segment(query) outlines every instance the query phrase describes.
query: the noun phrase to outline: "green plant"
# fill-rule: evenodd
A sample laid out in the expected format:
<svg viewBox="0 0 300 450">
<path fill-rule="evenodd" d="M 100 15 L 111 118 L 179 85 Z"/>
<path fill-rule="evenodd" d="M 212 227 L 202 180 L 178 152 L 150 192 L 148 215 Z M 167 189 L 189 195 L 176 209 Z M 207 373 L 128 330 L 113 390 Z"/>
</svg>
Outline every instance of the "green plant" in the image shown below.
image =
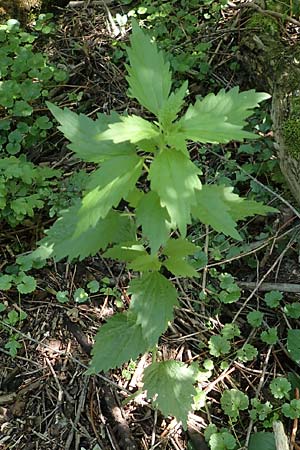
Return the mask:
<svg viewBox="0 0 300 450">
<path fill-rule="evenodd" d="M 49 90 L 60 82 L 67 80 L 67 73 L 48 63 L 46 56 L 34 50 L 33 43 L 38 36 L 33 33 L 24 32 L 17 21 L 10 20 L 5 24 L 0 25 L 0 109 L 2 117 L 0 123 L 0 151 L 13 155 L 19 153 L 22 149 L 26 152 L 34 146 L 39 144 L 47 135 L 47 131 L 52 128 L 53 124 L 46 115 L 41 115 L 40 110 L 45 100 L 49 95 Z M 39 108 L 39 115 L 35 114 L 35 108 Z"/>
<path fill-rule="evenodd" d="M 236 421 L 239 415 L 239 411 L 247 409 L 249 405 L 249 400 L 247 395 L 237 389 L 231 389 L 223 392 L 221 399 L 221 406 L 224 412 L 234 421 Z"/>
<path fill-rule="evenodd" d="M 2 317 L 2 314 L 6 312 L 7 305 L 3 303 L 0 303 L 0 316 L 1 318 L 0 323 L 5 331 L 8 330 L 9 334 L 8 339 L 4 346 L 4 348 L 8 350 L 11 357 L 16 357 L 18 350 L 22 347 L 18 340 L 19 340 L 19 334 L 12 332 L 10 328 L 5 326 L 6 325 L 10 326 L 15 327 L 19 325 L 27 318 L 27 314 L 21 310 L 17 311 L 13 309 L 8 312 L 5 317 Z"/>
<path fill-rule="evenodd" d="M 270 384 L 270 389 L 274 397 L 278 399 L 287 398 L 289 398 L 289 393 L 291 389 L 291 385 L 289 381 L 286 378 L 282 377 L 281 378 L 277 377 L 278 378 L 273 379 Z"/>
<path fill-rule="evenodd" d="M 53 256 L 58 260 L 65 257 L 82 259 L 100 250 L 106 250 L 103 256 L 126 262 L 129 269 L 142 273 L 130 282 L 128 292 L 132 295 L 128 311 L 116 314 L 103 325 L 97 334 L 89 373 L 104 371 L 120 366 L 130 359 L 135 360 L 142 353 L 151 351 L 153 360 L 144 372 L 143 383 L 149 397 L 155 396 L 157 405 L 164 414 L 174 414 L 186 427 L 188 413 L 192 404 L 198 370 L 196 364 L 188 365 L 175 361 L 158 361 L 156 347 L 159 339 L 173 317 L 174 306 L 178 305 L 177 291 L 167 276 L 168 272 L 178 277 L 198 277 L 189 257 L 198 251 L 198 247 L 186 238 L 187 228 L 192 220 L 201 221 L 219 232 L 240 240 L 236 221 L 255 214 L 265 214 L 275 210 L 254 201 L 244 200 L 232 192 L 232 188 L 219 185 L 204 185 L 200 180 L 201 169 L 191 161 L 187 146 L 188 141 L 205 143 L 228 142 L 233 139 L 256 138 L 255 134 L 242 130 L 246 119 L 258 103 L 270 96 L 250 90 L 241 94 L 237 88 L 209 95 L 188 106 L 186 112 L 181 112 L 188 85 L 186 81 L 177 91 L 171 92 L 172 79 L 169 64 L 156 46 L 134 22 L 131 47 L 127 49 L 129 60 L 128 72 L 129 94 L 154 115 L 155 119 L 152 123 L 139 116 L 99 115 L 95 121 L 49 103 L 49 108 L 61 125 L 60 129 L 71 142 L 70 147 L 83 160 L 100 164 L 100 168 L 90 174 L 83 199 L 63 213 L 28 260 L 41 260 Z M 226 290 L 233 284 L 231 278 Z"/>
<path fill-rule="evenodd" d="M 31 162 L 27 162 L 24 155 L 18 158 L 14 156 L 0 159 L 0 221 L 3 220 L 13 227 L 23 222 L 25 218 L 34 216 L 35 211 L 43 208 L 45 203 L 50 195 L 52 195 L 52 186 L 56 183 L 53 179 L 59 175 L 60 171 L 44 167 L 35 166 Z"/>
</svg>

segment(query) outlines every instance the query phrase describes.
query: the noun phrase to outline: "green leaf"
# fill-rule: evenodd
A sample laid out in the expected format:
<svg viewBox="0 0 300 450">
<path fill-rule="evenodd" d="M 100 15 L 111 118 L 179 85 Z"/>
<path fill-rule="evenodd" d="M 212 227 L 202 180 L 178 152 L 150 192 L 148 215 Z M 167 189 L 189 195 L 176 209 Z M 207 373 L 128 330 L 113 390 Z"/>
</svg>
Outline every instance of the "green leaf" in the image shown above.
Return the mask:
<svg viewBox="0 0 300 450">
<path fill-rule="evenodd" d="M 152 139 L 158 136 L 160 132 L 157 126 L 146 120 L 138 116 L 133 115 L 126 117 L 120 117 L 120 121 L 109 125 L 109 129 L 105 131 L 99 135 L 99 139 L 104 140 L 111 140 L 116 144 L 128 141 L 132 143 L 136 143 L 141 141 L 146 140 Z"/>
<path fill-rule="evenodd" d="M 249 405 L 249 400 L 247 395 L 237 389 L 232 389 L 224 391 L 221 397 L 221 406 L 224 412 L 230 417 L 235 421 L 239 415 L 239 411 L 247 409 Z"/>
<path fill-rule="evenodd" d="M 8 350 L 12 358 L 13 356 L 13 358 L 17 355 L 18 349 L 19 349 L 22 347 L 20 343 L 15 339 L 14 338 L 10 338 L 10 339 L 4 346 L 4 348 Z"/>
<path fill-rule="evenodd" d="M 287 349 L 291 358 L 292 359 L 298 363 L 300 362 L 300 330 L 296 329 L 289 329 L 288 331 L 287 344 Z"/>
<path fill-rule="evenodd" d="M 223 193 L 224 187 L 220 186 L 207 185 L 203 185 L 201 190 L 197 192 L 196 196 L 197 198 L 197 205 L 193 207 L 192 212 L 193 216 L 195 217 L 205 224 L 209 225 L 217 231 L 232 237 L 237 240 L 241 240 L 241 236 L 236 229 L 237 224 L 232 218 L 229 207 L 223 199 Z"/>
<path fill-rule="evenodd" d="M 17 284 L 17 290 L 22 294 L 27 294 L 35 291 L 37 283 L 34 277 L 26 275 L 23 275 L 21 279 L 21 282 Z"/>
<path fill-rule="evenodd" d="M 253 327 L 260 327 L 262 323 L 263 319 L 263 313 L 262 313 L 259 311 L 252 311 L 247 314 L 247 320 L 249 324 Z"/>
<path fill-rule="evenodd" d="M 134 311 L 137 316 L 137 323 L 142 326 L 144 336 L 152 347 L 157 342 L 162 333 L 166 330 L 169 321 L 173 319 L 173 308 L 178 305 L 177 296 L 177 292 L 172 283 L 158 272 L 153 272 L 144 274 L 138 279 L 132 280 L 129 286 L 129 291 L 132 295 L 130 309 Z"/>
<path fill-rule="evenodd" d="M 131 312 L 117 314 L 110 318 L 106 324 L 102 325 L 95 338 L 95 343 L 92 350 L 92 361 L 88 373 L 93 374 L 103 371 L 105 372 L 116 367 L 120 367 L 122 364 L 131 359 L 135 360 L 139 355 L 146 352 L 149 348 L 149 344 L 144 337 L 142 331 L 142 327 L 137 323 L 135 314 Z"/>
<path fill-rule="evenodd" d="M 177 419 L 182 422 L 184 428 L 187 429 L 187 422 L 188 414 L 192 407 L 193 397 L 196 393 L 194 386 L 197 371 L 193 367 L 177 361 L 169 360 L 167 361 L 157 362 L 153 363 L 145 369 L 143 378 L 144 388 L 147 392 L 148 397 L 153 397 L 157 395 L 155 402 L 160 410 L 165 416 L 174 415 Z"/>
<path fill-rule="evenodd" d="M 87 287 L 89 291 L 91 294 L 96 293 L 99 291 L 100 285 L 98 281 L 96 280 L 91 280 L 91 281 L 87 283 Z"/>
<path fill-rule="evenodd" d="M 161 266 L 161 264 L 156 254 L 152 255 L 146 254 L 138 257 L 128 264 L 128 267 L 133 270 L 136 271 L 144 272 L 149 271 L 159 271 Z"/>
<path fill-rule="evenodd" d="M 181 87 L 174 92 L 171 93 L 167 100 L 162 107 L 161 111 L 159 112 L 158 117 L 162 124 L 163 128 L 167 128 L 177 117 L 178 114 L 183 106 L 184 102 L 184 98 L 187 92 L 188 86 L 188 81 L 185 81 L 181 86 Z"/>
<path fill-rule="evenodd" d="M 7 275 L 5 274 L 0 276 L 0 290 L 6 291 L 10 289 L 12 284 L 13 278 L 11 275 Z"/>
<path fill-rule="evenodd" d="M 180 238 L 178 239 L 169 239 L 166 245 L 163 250 L 163 254 L 168 256 L 167 260 L 163 263 L 166 268 L 172 273 L 176 276 L 189 277 L 199 277 L 199 275 L 195 268 L 184 259 L 187 256 L 195 253 L 199 248 L 193 244 L 185 239 Z"/>
<path fill-rule="evenodd" d="M 108 125 L 120 121 L 119 115 L 115 113 L 110 116 L 99 114 L 96 122 L 82 114 L 77 114 L 66 108 L 62 109 L 47 101 L 47 105 L 53 115 L 61 125 L 59 128 L 71 142 L 68 147 L 76 153 L 81 160 L 98 163 L 117 156 L 135 154 L 135 147 L 127 142 L 118 145 L 114 144 L 110 141 L 102 141 L 99 138 L 104 131 L 108 129 Z"/>
<path fill-rule="evenodd" d="M 169 63 L 165 62 L 164 58 L 162 53 L 158 51 L 156 44 L 140 29 L 135 21 L 133 21 L 133 32 L 130 39 L 131 44 L 131 48 L 127 48 L 127 52 L 130 64 L 127 68 L 128 73 L 127 80 L 129 84 L 129 95 L 137 99 L 140 104 L 157 116 L 165 103 L 169 95 L 171 87 L 171 73 L 169 69 Z"/>
<path fill-rule="evenodd" d="M 281 301 L 283 297 L 282 293 L 278 291 L 272 291 L 265 294 L 264 299 L 265 303 L 271 308 L 275 308 L 279 306 Z"/>
<path fill-rule="evenodd" d="M 230 347 L 231 349 L 230 343 L 226 337 L 218 335 L 214 335 L 210 337 L 208 345 L 209 345 L 209 353 L 214 356 L 218 357 L 224 354 L 228 354 L 230 351 Z"/>
<path fill-rule="evenodd" d="M 174 257 L 183 258 L 189 255 L 194 255 L 199 248 L 197 246 L 186 239 L 181 238 L 175 239 L 170 238 L 167 243 L 163 250 L 163 254 L 169 257 Z"/>
<path fill-rule="evenodd" d="M 185 114 L 179 121 L 179 129 L 178 134 L 189 140 L 205 143 L 226 143 L 232 140 L 242 140 L 246 138 L 253 138 L 257 137 L 255 134 L 242 130 L 246 123 L 245 119 L 252 114 L 253 108 L 257 107 L 259 102 L 269 98 L 269 94 L 261 93 L 257 93 L 253 90 L 246 91 L 240 93 L 238 87 L 235 87 L 227 92 L 223 89 L 216 95 L 212 93 L 208 94 L 203 100 L 198 99 L 195 104 L 190 106 Z"/>
<path fill-rule="evenodd" d="M 220 186 L 223 190 L 222 196 L 224 201 L 229 208 L 229 212 L 232 218 L 236 221 L 245 219 L 247 217 L 257 215 L 265 215 L 269 213 L 275 213 L 279 211 L 274 208 L 267 206 L 263 205 L 261 202 L 257 202 L 253 200 L 248 200 L 240 197 L 236 194 L 231 191 L 233 191 L 233 187 Z"/>
<path fill-rule="evenodd" d="M 163 264 L 171 273 L 177 277 L 198 277 L 200 276 L 193 266 L 183 259 L 181 258 L 171 257 L 166 260 Z"/>
<path fill-rule="evenodd" d="M 150 248 L 152 253 L 157 252 L 162 245 L 164 245 L 168 238 L 169 234 L 169 229 L 168 222 L 170 219 L 166 208 L 162 207 L 158 195 L 154 192 L 149 192 L 142 197 L 136 208 L 136 216 L 137 224 L 142 226 L 143 235 L 149 239 Z"/>
<path fill-rule="evenodd" d="M 210 436 L 209 441 L 209 445 L 211 450 L 232 450 L 236 448 L 237 444 L 236 440 L 232 434 L 227 431 L 224 431 L 220 432 L 214 433 Z"/>
<path fill-rule="evenodd" d="M 258 432 L 251 434 L 251 435 L 249 443 L 248 450 L 261 450 L 259 449 L 268 450 L 276 450 L 275 438 L 273 433 L 271 432 Z"/>
<path fill-rule="evenodd" d="M 61 216 L 50 229 L 46 232 L 47 236 L 40 241 L 40 246 L 31 256 L 35 259 L 45 259 L 53 256 L 57 261 L 67 256 L 70 261 L 78 257 L 81 260 L 91 255 L 95 255 L 100 249 L 105 249 L 110 244 L 134 239 L 134 231 L 132 227 L 132 223 L 127 216 L 121 215 L 112 210 L 105 218 L 98 221 L 95 227 L 91 227 L 77 237 L 74 234 L 77 224 L 77 216 L 80 205 L 80 203 L 63 212 Z"/>
<path fill-rule="evenodd" d="M 270 345 L 271 345 L 275 344 L 278 340 L 277 332 L 277 328 L 273 327 L 274 328 L 270 328 L 267 330 L 262 332 L 260 336 L 262 341 Z"/>
<path fill-rule="evenodd" d="M 132 242 L 125 242 L 120 245 L 116 245 L 106 251 L 103 255 L 105 257 L 114 259 L 127 262 L 130 262 L 136 259 L 137 257 L 147 255 L 146 251 L 142 245 L 137 243 L 137 241 Z"/>
<path fill-rule="evenodd" d="M 298 399 L 292 399 L 290 403 L 286 403 L 282 405 L 282 413 L 287 417 L 291 419 L 293 419 L 300 418 L 300 400 Z"/>
<path fill-rule="evenodd" d="M 184 155 L 180 151 L 166 149 L 156 156 L 150 167 L 149 176 L 151 183 L 151 188 L 159 195 L 162 206 L 165 206 L 169 214 L 173 227 L 178 227 L 182 236 L 185 236 L 187 226 L 191 221 L 191 209 L 196 203 L 196 193 L 201 187 L 201 183 L 198 176 L 200 172 L 198 168 Z"/>
<path fill-rule="evenodd" d="M 299 319 L 300 317 L 300 302 L 293 302 L 293 303 L 285 305 L 284 308 L 284 313 L 288 316 L 295 319 Z"/>
<path fill-rule="evenodd" d="M 270 384 L 270 389 L 273 396 L 278 399 L 287 398 L 289 398 L 289 392 L 291 389 L 291 384 L 287 379 L 287 378 L 282 377 L 278 377 L 274 379 L 273 379 Z"/>
<path fill-rule="evenodd" d="M 88 293 L 82 288 L 77 288 L 74 293 L 73 296 L 75 302 L 81 304 L 81 303 L 85 303 L 89 298 Z"/>
<path fill-rule="evenodd" d="M 78 212 L 78 221 L 75 234 L 79 235 L 90 227 L 95 227 L 100 218 L 105 218 L 113 206 L 118 206 L 119 203 L 134 186 L 142 171 L 143 159 L 135 155 L 125 156 L 116 157 L 110 160 L 103 162 L 101 168 L 95 171 L 90 177 L 90 181 L 87 187 L 90 191 L 83 197 L 81 209 Z"/>
</svg>

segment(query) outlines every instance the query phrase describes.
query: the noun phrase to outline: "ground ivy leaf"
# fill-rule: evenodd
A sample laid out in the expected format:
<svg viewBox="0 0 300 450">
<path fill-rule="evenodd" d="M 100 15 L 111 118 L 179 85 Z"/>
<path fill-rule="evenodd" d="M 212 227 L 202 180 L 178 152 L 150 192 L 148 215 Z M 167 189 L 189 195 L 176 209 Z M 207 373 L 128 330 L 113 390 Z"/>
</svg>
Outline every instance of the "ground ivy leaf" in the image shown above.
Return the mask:
<svg viewBox="0 0 300 450">
<path fill-rule="evenodd" d="M 117 314 L 110 318 L 99 330 L 95 338 L 95 343 L 92 350 L 92 359 L 88 373 L 93 374 L 103 371 L 105 372 L 116 367 L 120 367 L 122 364 L 131 359 L 135 360 L 139 355 L 146 352 L 149 348 L 149 344 L 145 339 L 142 332 L 142 327 L 137 323 L 135 315 L 131 312 L 127 312 Z"/>
<path fill-rule="evenodd" d="M 173 308 L 178 305 L 177 296 L 177 292 L 172 283 L 158 272 L 150 272 L 142 275 L 140 278 L 132 280 L 129 286 L 129 292 L 132 295 L 130 307 L 137 315 L 137 323 L 141 324 L 145 338 L 149 341 L 152 347 L 157 342 L 162 333 L 166 330 L 169 321 L 173 319 Z"/>
<path fill-rule="evenodd" d="M 17 284 L 17 290 L 22 294 L 27 294 L 32 292 L 35 291 L 37 284 L 35 278 L 31 276 L 25 275 L 23 275 L 21 282 Z"/>
<path fill-rule="evenodd" d="M 139 27 L 135 20 L 133 23 L 133 32 L 130 38 L 131 48 L 127 48 L 127 53 L 129 58 L 130 66 L 127 66 L 128 76 L 126 77 L 129 84 L 129 95 L 137 99 L 140 104 L 157 116 L 169 95 L 171 87 L 171 73 L 169 67 L 169 63 L 165 61 L 162 52 L 158 51 L 157 46 Z"/>
<path fill-rule="evenodd" d="M 192 213 L 194 217 L 198 218 L 202 222 L 209 225 L 217 231 L 230 236 L 237 240 L 241 240 L 241 237 L 236 229 L 237 224 L 232 218 L 230 214 L 230 207 L 224 202 L 223 195 L 223 186 L 203 185 L 201 191 L 197 191 L 197 206 L 193 207 Z"/>
<path fill-rule="evenodd" d="M 102 141 L 99 137 L 108 127 L 108 125 L 120 121 L 118 114 L 114 113 L 111 115 L 98 114 L 96 122 L 83 114 L 77 114 L 66 108 L 62 109 L 47 101 L 47 105 L 53 115 L 61 125 L 59 128 L 71 143 L 67 146 L 78 155 L 77 156 L 86 161 L 98 163 L 116 156 L 132 154 L 135 154 L 135 147 L 127 142 L 113 146 L 111 141 Z"/>
<path fill-rule="evenodd" d="M 170 360 L 168 361 L 156 362 L 152 364 L 145 369 L 143 377 L 144 387 L 149 397 L 153 397 L 157 395 L 155 402 L 164 416 L 173 415 L 180 421 L 182 421 L 183 427 L 187 429 L 187 422 L 188 414 L 192 407 L 193 397 L 196 393 L 194 386 L 196 375 L 196 369 L 192 366 L 188 366 L 181 362 Z"/>
<path fill-rule="evenodd" d="M 82 205 L 78 213 L 78 223 L 76 229 L 76 235 L 78 236 L 90 227 L 95 227 L 100 218 L 104 218 L 113 206 L 118 206 L 119 203 L 134 186 L 142 171 L 143 159 L 134 154 L 130 156 L 122 156 L 103 162 L 100 169 L 96 170 L 90 177 L 90 181 L 87 187 L 90 191 L 83 197 Z"/>
<path fill-rule="evenodd" d="M 152 253 L 157 252 L 160 246 L 164 245 L 168 238 L 169 234 L 169 229 L 168 222 L 170 218 L 166 208 L 162 207 L 158 195 L 153 191 L 144 195 L 138 204 L 136 210 L 136 216 L 137 224 L 142 226 L 143 235 L 149 239 L 150 248 Z"/>
<path fill-rule="evenodd" d="M 182 135 L 187 139 L 198 142 L 207 143 L 226 143 L 232 140 L 242 140 L 245 138 L 254 138 L 257 136 L 242 129 L 246 124 L 245 119 L 252 114 L 253 108 L 257 107 L 259 102 L 269 98 L 269 94 L 263 93 L 258 93 L 253 90 L 243 92 L 239 92 L 239 87 L 235 87 L 226 92 L 223 88 L 217 95 L 212 93 L 208 94 L 203 100 L 198 99 L 195 104 L 190 106 L 185 114 L 179 121 L 180 128 L 178 133 Z"/>
<path fill-rule="evenodd" d="M 102 133 L 99 137 L 102 140 L 110 140 L 117 144 L 123 142 L 128 141 L 132 143 L 136 143 L 144 140 L 148 140 L 154 138 L 158 136 L 160 132 L 157 126 L 146 120 L 138 116 L 133 115 L 126 117 L 120 117 L 120 122 L 114 123 L 109 125 L 109 129 Z"/>
<path fill-rule="evenodd" d="M 105 249 L 108 244 L 121 242 L 131 240 L 135 238 L 133 225 L 129 218 L 114 211 L 109 212 L 105 219 L 100 219 L 97 223 L 95 227 L 91 227 L 77 237 L 74 237 L 74 232 L 76 228 L 78 211 L 80 208 L 80 203 L 65 211 L 63 211 L 61 216 L 50 229 L 46 232 L 47 236 L 40 241 L 40 247 L 31 255 L 35 259 L 45 259 L 53 256 L 57 261 L 67 256 L 70 261 L 78 257 L 81 260 L 91 255 L 95 255 L 100 249 Z"/>
<path fill-rule="evenodd" d="M 182 235 L 185 236 L 187 224 L 192 220 L 190 216 L 192 206 L 197 204 L 196 193 L 201 187 L 201 183 L 198 175 L 200 171 L 187 157 L 179 151 L 172 149 L 166 149 L 156 156 L 150 167 L 149 176 L 151 183 L 151 188 L 159 195 L 162 206 L 165 206 L 169 214 L 173 227 L 178 227 Z"/>
</svg>

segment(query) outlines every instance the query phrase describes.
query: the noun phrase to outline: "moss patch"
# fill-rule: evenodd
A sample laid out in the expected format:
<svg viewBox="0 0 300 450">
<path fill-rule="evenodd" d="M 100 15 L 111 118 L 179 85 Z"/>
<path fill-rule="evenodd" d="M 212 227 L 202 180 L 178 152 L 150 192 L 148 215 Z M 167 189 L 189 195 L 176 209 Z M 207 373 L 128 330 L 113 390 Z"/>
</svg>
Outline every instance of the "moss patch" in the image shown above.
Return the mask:
<svg viewBox="0 0 300 450">
<path fill-rule="evenodd" d="M 288 151 L 294 159 L 300 160 L 300 117 L 293 117 L 288 119 L 284 123 L 282 127 L 282 131 L 286 146 Z"/>
</svg>

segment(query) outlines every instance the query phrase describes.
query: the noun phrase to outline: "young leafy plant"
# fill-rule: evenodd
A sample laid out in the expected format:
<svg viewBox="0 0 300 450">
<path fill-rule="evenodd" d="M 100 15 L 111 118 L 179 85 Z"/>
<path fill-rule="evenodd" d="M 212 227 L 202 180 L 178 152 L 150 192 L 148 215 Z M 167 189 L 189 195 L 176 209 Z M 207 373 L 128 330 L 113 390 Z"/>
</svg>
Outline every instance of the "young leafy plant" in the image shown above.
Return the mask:
<svg viewBox="0 0 300 450">
<path fill-rule="evenodd" d="M 129 283 L 131 300 L 129 309 L 110 318 L 99 330 L 93 350 L 89 373 L 104 371 L 120 366 L 131 359 L 135 360 L 141 353 L 152 351 L 153 363 L 145 370 L 144 387 L 150 397 L 156 396 L 156 404 L 163 413 L 175 415 L 186 426 L 188 412 L 191 408 L 196 391 L 194 386 L 197 376 L 196 368 L 177 361 L 160 361 L 156 356 L 156 348 L 159 338 L 173 318 L 174 307 L 178 305 L 177 291 L 166 275 L 167 271 L 177 277 L 197 277 L 198 273 L 188 259 L 200 249 L 187 239 L 187 228 L 194 218 L 235 239 L 240 240 L 236 221 L 251 215 L 276 211 L 253 201 L 244 200 L 223 185 L 203 185 L 200 180 L 201 170 L 190 158 L 187 143 L 191 141 L 205 143 L 223 143 L 257 136 L 243 129 L 247 118 L 255 107 L 270 95 L 252 90 L 240 93 L 238 87 L 199 99 L 182 113 L 188 83 L 184 82 L 178 90 L 172 92 L 172 78 L 169 63 L 148 36 L 133 22 L 131 45 L 127 50 L 129 60 L 128 73 L 129 95 L 134 98 L 156 118 L 152 122 L 136 115 L 99 114 L 95 121 L 82 114 L 78 115 L 68 109 L 61 109 L 49 102 L 48 107 L 60 124 L 60 129 L 70 141 L 69 146 L 82 160 L 99 164 L 99 168 L 90 174 L 82 200 L 63 212 L 31 257 L 35 259 L 56 258 L 81 259 L 105 250 L 104 256 L 126 262 L 129 268 L 141 274 Z M 228 293 L 232 286 L 224 281 Z"/>
</svg>

